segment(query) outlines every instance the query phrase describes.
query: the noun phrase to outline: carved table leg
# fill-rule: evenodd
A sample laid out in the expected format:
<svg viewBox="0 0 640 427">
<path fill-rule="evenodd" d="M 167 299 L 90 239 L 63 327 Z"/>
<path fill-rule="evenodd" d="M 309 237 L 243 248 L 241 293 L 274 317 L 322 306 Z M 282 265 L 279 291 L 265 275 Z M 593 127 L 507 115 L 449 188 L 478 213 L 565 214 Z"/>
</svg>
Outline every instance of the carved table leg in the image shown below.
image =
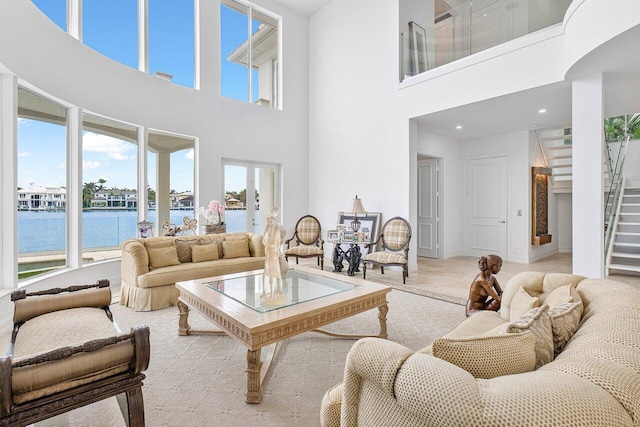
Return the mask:
<svg viewBox="0 0 640 427">
<path fill-rule="evenodd" d="M 262 397 L 261 386 L 261 367 L 262 363 L 260 359 L 261 357 L 261 349 L 255 350 L 247 350 L 247 384 L 246 403 L 260 403 Z"/>
<path fill-rule="evenodd" d="M 181 336 L 185 336 L 189 334 L 190 326 L 188 323 L 189 307 L 185 304 L 182 301 L 178 300 L 177 304 L 179 311 L 179 325 L 178 334 Z"/>
<path fill-rule="evenodd" d="M 385 304 L 379 307 L 379 315 L 378 315 L 380 326 L 380 332 L 379 337 L 385 339 L 388 337 L 387 331 L 386 316 L 388 312 L 388 306 L 389 305 Z"/>
</svg>

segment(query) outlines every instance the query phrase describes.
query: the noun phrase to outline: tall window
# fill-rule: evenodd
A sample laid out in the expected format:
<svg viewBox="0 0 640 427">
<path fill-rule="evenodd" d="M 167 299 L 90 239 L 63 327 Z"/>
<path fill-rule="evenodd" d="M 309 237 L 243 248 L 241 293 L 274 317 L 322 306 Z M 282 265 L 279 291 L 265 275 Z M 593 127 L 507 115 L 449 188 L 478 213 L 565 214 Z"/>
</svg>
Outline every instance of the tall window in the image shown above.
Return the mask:
<svg viewBox="0 0 640 427">
<path fill-rule="evenodd" d="M 278 43 L 278 19 L 232 0 L 223 0 L 220 11 L 221 21 L 221 94 L 225 97 L 279 109 L 278 90 L 278 58 L 279 54 Z"/>
<path fill-rule="evenodd" d="M 161 73 L 173 82 L 190 88 L 194 88 L 194 1 L 160 0 L 149 0 L 149 74 Z"/>
<path fill-rule="evenodd" d="M 110 258 L 121 257 L 119 246 L 124 239 L 136 237 L 137 209 L 137 152 L 136 148 L 137 138 L 137 128 L 129 125 L 84 113 L 83 120 L 83 227 L 83 258 L 85 263 Z"/>
<path fill-rule="evenodd" d="M 51 20 L 61 28 L 62 30 L 67 31 L 66 11 L 67 4 L 67 0 L 32 0 L 35 5 Z"/>
<path fill-rule="evenodd" d="M 83 0 L 83 42 L 88 46 L 112 59 L 134 68 L 138 68 L 137 0 Z"/>
<path fill-rule="evenodd" d="M 20 87 L 18 97 L 17 175 L 18 183 L 17 193 L 18 219 L 18 278 L 22 279 L 66 266 L 66 207 L 67 193 L 66 170 L 66 122 L 67 112 L 66 108 Z"/>
</svg>

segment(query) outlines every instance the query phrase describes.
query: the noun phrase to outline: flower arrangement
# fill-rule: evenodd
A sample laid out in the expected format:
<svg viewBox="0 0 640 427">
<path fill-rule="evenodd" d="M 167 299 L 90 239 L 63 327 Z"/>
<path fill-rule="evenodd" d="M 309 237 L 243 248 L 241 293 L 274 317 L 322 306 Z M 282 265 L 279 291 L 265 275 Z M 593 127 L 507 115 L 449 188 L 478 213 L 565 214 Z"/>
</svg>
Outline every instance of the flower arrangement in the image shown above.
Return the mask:
<svg viewBox="0 0 640 427">
<path fill-rule="evenodd" d="M 198 214 L 203 217 L 207 220 L 207 225 L 224 225 L 224 220 L 225 206 L 216 200 L 211 200 L 207 208 L 201 207 L 198 210 Z"/>
</svg>

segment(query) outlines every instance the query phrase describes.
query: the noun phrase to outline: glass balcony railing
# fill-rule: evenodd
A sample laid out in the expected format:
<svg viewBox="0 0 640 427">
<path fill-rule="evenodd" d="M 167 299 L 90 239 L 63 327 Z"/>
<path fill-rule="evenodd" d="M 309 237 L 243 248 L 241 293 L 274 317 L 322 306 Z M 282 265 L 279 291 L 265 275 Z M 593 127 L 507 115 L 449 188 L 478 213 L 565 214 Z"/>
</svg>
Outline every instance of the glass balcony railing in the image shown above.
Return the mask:
<svg viewBox="0 0 640 427">
<path fill-rule="evenodd" d="M 572 0 L 475 0 L 471 1 L 453 0 L 433 0 L 430 7 L 411 8 L 425 12 L 419 15 L 415 14 L 401 31 L 400 46 L 400 81 L 456 60 L 561 22 Z M 424 5 L 424 0 L 414 0 L 413 3 Z"/>
</svg>

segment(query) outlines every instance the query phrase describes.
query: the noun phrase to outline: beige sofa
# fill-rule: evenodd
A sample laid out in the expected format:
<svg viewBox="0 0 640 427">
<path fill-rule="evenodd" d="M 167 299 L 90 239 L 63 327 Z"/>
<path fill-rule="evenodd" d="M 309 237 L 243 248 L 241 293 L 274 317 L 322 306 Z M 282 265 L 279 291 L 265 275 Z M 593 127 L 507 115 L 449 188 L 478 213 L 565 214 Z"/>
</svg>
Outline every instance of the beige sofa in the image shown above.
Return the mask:
<svg viewBox="0 0 640 427">
<path fill-rule="evenodd" d="M 176 305 L 179 294 L 175 286 L 176 281 L 190 280 L 225 274 L 264 269 L 264 246 L 262 242 L 262 235 L 242 232 L 237 233 L 198 235 L 129 239 L 122 242 L 121 283 L 120 303 L 132 308 L 136 311 L 150 311 Z"/>
<path fill-rule="evenodd" d="M 459 326 L 426 348 L 416 352 L 390 341 L 378 339 L 364 339 L 357 342 L 348 354 L 343 382 L 326 393 L 322 402 L 321 419 L 323 426 L 423 426 L 427 425 L 462 426 L 538 426 L 555 425 L 570 426 L 640 426 L 640 291 L 620 282 L 570 275 L 527 272 L 515 276 L 505 287 L 500 313 L 482 312 L 472 315 Z M 561 351 L 553 358 L 554 342 L 551 347 L 552 360 L 535 369 L 539 356 L 549 356 L 537 347 L 549 337 L 529 330 L 513 334 L 519 345 L 511 347 L 505 342 L 494 346 L 498 332 L 514 325 L 510 310 L 522 309 L 522 290 L 542 304 L 542 308 L 532 308 L 529 313 L 547 313 L 552 291 L 569 284 L 573 300 L 580 299 L 582 304 L 566 302 L 567 306 L 582 308 L 575 316 L 575 331 Z M 475 351 L 447 353 L 455 364 L 442 359 L 444 347 L 463 349 L 470 343 L 476 344 Z M 458 366 L 467 363 L 480 365 L 479 371 L 473 374 Z M 500 374 L 510 357 L 512 365 L 505 367 L 521 373 Z M 556 336 L 557 319 L 550 315 L 554 341 Z M 536 323 L 547 317 L 536 314 Z"/>
</svg>

